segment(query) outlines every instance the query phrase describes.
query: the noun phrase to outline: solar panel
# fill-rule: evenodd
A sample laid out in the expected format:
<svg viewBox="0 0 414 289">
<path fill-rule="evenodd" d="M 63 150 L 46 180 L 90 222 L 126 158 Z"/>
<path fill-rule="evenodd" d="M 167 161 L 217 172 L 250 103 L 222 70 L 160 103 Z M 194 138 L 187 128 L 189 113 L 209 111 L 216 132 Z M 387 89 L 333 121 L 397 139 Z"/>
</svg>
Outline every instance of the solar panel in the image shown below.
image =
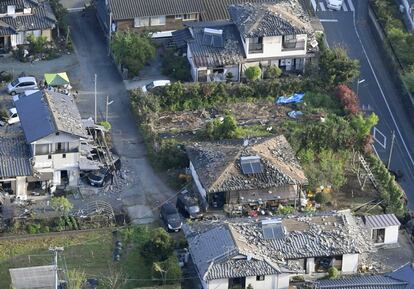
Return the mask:
<svg viewBox="0 0 414 289">
<path fill-rule="evenodd" d="M 253 174 L 262 173 L 264 169 L 263 164 L 262 166 L 261 160 L 259 156 L 250 156 L 248 157 L 241 157 L 241 167 L 244 174 Z"/>
<path fill-rule="evenodd" d="M 285 237 L 285 229 L 282 223 L 280 222 L 281 223 L 266 224 L 262 224 L 262 230 L 264 239 L 281 239 Z"/>
</svg>

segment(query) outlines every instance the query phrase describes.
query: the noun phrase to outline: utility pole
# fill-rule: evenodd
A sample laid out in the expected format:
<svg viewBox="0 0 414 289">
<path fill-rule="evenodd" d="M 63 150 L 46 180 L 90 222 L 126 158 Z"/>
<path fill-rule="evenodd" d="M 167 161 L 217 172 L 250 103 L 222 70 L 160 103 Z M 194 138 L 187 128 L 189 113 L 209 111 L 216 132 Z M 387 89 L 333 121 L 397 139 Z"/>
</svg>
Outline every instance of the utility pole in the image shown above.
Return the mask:
<svg viewBox="0 0 414 289">
<path fill-rule="evenodd" d="M 94 85 L 94 121 L 96 125 L 97 122 L 97 75 L 95 72 L 94 78 L 95 76 Z"/>
<path fill-rule="evenodd" d="M 110 10 L 109 14 L 109 18 L 108 35 L 108 56 L 110 56 L 111 50 L 111 42 L 112 26 L 112 13 Z"/>
<path fill-rule="evenodd" d="M 388 171 L 390 168 L 391 161 L 393 150 L 395 139 L 395 132 L 393 129 L 392 134 L 392 136 L 389 155 L 387 166 Z"/>
<path fill-rule="evenodd" d="M 58 254 L 59 252 L 63 252 L 64 250 L 64 248 L 62 247 L 51 247 L 50 246 L 49 251 L 54 252 L 54 263 L 55 277 L 54 275 L 55 282 L 54 289 L 58 289 L 58 264 L 57 266 Z"/>
<path fill-rule="evenodd" d="M 108 115 L 109 105 L 110 105 L 115 101 L 109 101 L 109 96 L 107 96 L 106 99 L 106 109 L 105 120 L 107 123 L 108 119 Z"/>
</svg>

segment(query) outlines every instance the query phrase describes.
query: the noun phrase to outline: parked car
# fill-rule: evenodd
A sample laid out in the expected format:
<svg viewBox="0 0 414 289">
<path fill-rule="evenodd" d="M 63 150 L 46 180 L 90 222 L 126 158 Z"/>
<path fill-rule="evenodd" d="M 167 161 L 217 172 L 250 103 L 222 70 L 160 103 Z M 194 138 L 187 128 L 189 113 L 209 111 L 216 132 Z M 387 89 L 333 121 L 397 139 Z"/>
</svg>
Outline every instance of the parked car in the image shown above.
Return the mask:
<svg viewBox="0 0 414 289">
<path fill-rule="evenodd" d="M 142 89 L 143 92 L 147 92 L 151 90 L 156 87 L 160 87 L 164 86 L 169 85 L 171 84 L 170 80 L 156 80 L 151 82 L 146 85 L 143 86 Z"/>
<path fill-rule="evenodd" d="M 168 229 L 168 231 L 173 231 L 177 232 L 181 230 L 182 224 L 181 218 L 177 210 L 173 205 L 172 203 L 168 202 L 161 206 L 160 213 L 160 217 L 163 221 L 165 225 Z"/>
<path fill-rule="evenodd" d="M 343 4 L 343 0 L 327 0 L 327 7 L 330 9 L 339 11 L 341 8 Z"/>
<path fill-rule="evenodd" d="M 100 187 L 102 187 L 105 183 L 111 176 L 109 170 L 106 168 L 102 168 L 102 169 L 95 171 L 90 172 L 87 176 L 88 181 L 91 186 Z"/>
<path fill-rule="evenodd" d="M 17 113 L 17 109 L 16 108 L 12 108 L 8 110 L 8 117 L 7 122 L 9 125 L 14 124 L 20 122 L 20 121 L 19 117 Z"/>
<path fill-rule="evenodd" d="M 198 204 L 198 200 L 193 196 L 191 196 L 187 190 L 182 191 L 179 195 L 178 193 L 177 199 L 176 206 L 179 212 L 185 217 L 192 219 L 200 219 L 204 216 L 203 215 Z"/>
<path fill-rule="evenodd" d="M 12 95 L 19 94 L 17 93 L 22 93 L 27 90 L 36 90 L 38 89 L 37 82 L 35 78 L 36 77 L 28 76 L 23 76 L 25 77 L 20 77 L 8 84 L 7 88 L 7 92 Z"/>
</svg>

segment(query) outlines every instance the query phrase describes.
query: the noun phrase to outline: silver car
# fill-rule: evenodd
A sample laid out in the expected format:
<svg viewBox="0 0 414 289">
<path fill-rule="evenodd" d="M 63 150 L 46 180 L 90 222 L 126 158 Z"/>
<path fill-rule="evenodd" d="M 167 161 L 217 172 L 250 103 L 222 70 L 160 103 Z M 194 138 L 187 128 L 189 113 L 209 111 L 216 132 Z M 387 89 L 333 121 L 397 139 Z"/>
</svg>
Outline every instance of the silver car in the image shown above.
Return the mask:
<svg viewBox="0 0 414 289">
<path fill-rule="evenodd" d="M 35 78 L 36 77 L 26 76 L 24 77 L 20 77 L 8 84 L 7 89 L 8 93 L 12 95 L 22 93 L 27 90 L 36 90 L 38 89 L 37 82 Z"/>
</svg>

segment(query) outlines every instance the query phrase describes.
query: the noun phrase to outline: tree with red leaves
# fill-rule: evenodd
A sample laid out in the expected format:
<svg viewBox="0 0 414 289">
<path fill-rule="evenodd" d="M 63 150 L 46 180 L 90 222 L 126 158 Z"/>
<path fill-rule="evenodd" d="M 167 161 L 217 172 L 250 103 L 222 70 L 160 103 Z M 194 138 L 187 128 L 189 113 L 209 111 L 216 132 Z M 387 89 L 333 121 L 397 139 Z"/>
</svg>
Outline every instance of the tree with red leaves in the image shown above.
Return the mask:
<svg viewBox="0 0 414 289">
<path fill-rule="evenodd" d="M 358 98 L 355 92 L 346 85 L 345 84 L 341 84 L 337 86 L 336 91 L 336 95 L 339 100 L 344 107 L 345 110 L 347 114 L 352 115 L 356 115 L 361 112 L 361 111 Z"/>
</svg>

